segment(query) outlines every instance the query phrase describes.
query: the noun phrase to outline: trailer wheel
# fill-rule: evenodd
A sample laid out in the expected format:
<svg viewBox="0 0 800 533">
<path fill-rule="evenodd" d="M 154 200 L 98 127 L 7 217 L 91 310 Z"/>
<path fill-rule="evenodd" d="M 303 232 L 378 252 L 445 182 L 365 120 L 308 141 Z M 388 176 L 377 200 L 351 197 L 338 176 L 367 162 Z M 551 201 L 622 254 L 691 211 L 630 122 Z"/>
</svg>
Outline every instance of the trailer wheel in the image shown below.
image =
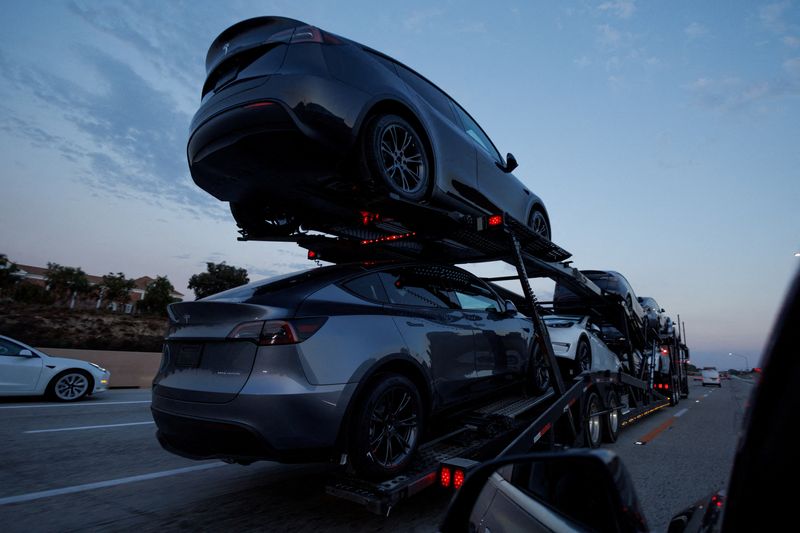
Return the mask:
<svg viewBox="0 0 800 533">
<path fill-rule="evenodd" d="M 616 392 L 610 391 L 607 397 L 606 405 L 608 412 L 604 418 L 604 422 L 603 426 L 604 432 L 604 441 L 610 443 L 616 442 L 619 433 L 620 425 L 620 414 L 619 410 L 620 404 L 619 398 Z"/>
<path fill-rule="evenodd" d="M 412 125 L 400 116 L 390 114 L 377 117 L 368 124 L 364 138 L 364 152 L 367 165 L 371 175 L 390 192 L 398 195 L 405 200 L 416 201 L 424 199 L 429 189 L 431 174 L 428 154 L 422 138 Z"/>
<path fill-rule="evenodd" d="M 538 342 L 535 342 L 529 363 L 526 382 L 529 392 L 535 396 L 539 396 L 545 393 L 550 386 L 550 375 L 548 367 L 545 362 L 545 358 L 543 352 L 540 348 Z"/>
<path fill-rule="evenodd" d="M 357 472 L 367 477 L 384 478 L 400 473 L 409 463 L 418 446 L 423 431 L 424 413 L 421 396 L 414 383 L 404 376 L 396 374 L 382 374 L 376 378 L 369 390 L 362 396 L 354 414 L 353 438 L 351 451 L 352 463 Z"/>
<path fill-rule="evenodd" d="M 585 439 L 586 446 L 590 448 L 596 448 L 600 446 L 602 438 L 601 425 L 602 427 L 601 414 L 600 416 L 601 409 L 600 396 L 595 392 L 591 392 L 587 398 L 585 405 L 584 421 Z"/>
</svg>

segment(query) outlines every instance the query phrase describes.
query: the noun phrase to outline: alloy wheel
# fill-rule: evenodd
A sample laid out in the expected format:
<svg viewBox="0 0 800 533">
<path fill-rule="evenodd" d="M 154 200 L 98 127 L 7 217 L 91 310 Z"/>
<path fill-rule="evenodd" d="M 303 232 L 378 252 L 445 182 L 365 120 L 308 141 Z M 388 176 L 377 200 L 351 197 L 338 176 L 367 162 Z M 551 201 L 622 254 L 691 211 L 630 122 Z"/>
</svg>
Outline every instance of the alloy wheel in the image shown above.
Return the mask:
<svg viewBox="0 0 800 533">
<path fill-rule="evenodd" d="M 385 176 L 397 190 L 408 195 L 415 195 L 427 187 L 427 165 L 423 150 L 415 134 L 400 124 L 392 123 L 383 129 L 380 135 L 380 150 L 382 169 Z"/>
<path fill-rule="evenodd" d="M 59 378 L 55 385 L 54 390 L 55 394 L 58 399 L 66 401 L 75 400 L 83 396 L 88 391 L 89 383 L 88 379 L 82 373 L 70 373 Z"/>
<path fill-rule="evenodd" d="M 383 468 L 390 469 L 402 463 L 415 448 L 419 433 L 419 416 L 416 403 L 413 399 L 411 392 L 402 387 L 393 387 L 385 392 L 377 401 L 370 416 L 368 433 L 369 443 L 369 454 L 372 460 Z"/>
</svg>

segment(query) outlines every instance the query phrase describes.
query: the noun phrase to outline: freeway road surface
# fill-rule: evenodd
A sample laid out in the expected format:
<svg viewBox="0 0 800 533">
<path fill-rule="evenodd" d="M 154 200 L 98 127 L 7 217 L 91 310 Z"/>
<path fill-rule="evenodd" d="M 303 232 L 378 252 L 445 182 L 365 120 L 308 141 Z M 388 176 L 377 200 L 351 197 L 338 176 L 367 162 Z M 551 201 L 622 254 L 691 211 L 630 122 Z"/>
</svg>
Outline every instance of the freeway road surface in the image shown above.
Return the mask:
<svg viewBox="0 0 800 533">
<path fill-rule="evenodd" d="M 3 462 L 0 468 L 0 523 L 5 531 L 135 530 L 139 532 L 173 530 L 356 531 L 434 531 L 449 501 L 448 495 L 433 488 L 394 509 L 388 518 L 372 515 L 356 505 L 325 495 L 324 480 L 331 467 L 323 465 L 285 465 L 263 462 L 246 467 L 211 461 L 197 462 L 170 455 L 157 444 L 149 411 L 149 391 L 113 391 L 77 404 L 53 404 L 39 400 L 0 400 L 0 440 L 3 444 Z M 671 514 L 726 483 L 745 404 L 753 385 L 740 381 L 726 381 L 722 389 L 705 389 L 693 383 L 690 398 L 674 408 L 667 408 L 624 430 L 611 449 L 621 455 L 632 474 L 652 529 L 665 529 Z"/>
</svg>

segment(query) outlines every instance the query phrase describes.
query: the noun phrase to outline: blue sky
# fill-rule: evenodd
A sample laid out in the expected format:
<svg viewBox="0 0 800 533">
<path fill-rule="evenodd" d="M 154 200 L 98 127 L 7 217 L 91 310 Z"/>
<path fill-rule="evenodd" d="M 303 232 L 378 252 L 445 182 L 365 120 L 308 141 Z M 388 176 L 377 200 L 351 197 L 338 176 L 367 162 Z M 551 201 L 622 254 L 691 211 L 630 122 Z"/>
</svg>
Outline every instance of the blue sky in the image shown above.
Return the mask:
<svg viewBox="0 0 800 533">
<path fill-rule="evenodd" d="M 800 261 L 792 255 L 800 245 L 800 3 L 607 1 L 561 2 L 306 2 L 279 2 L 21 2 L 6 2 L 0 25 L 0 187 L 0 251 L 19 263 L 43 265 L 50 260 L 97 274 L 120 270 L 131 276 L 166 274 L 183 293 L 190 275 L 203 270 L 206 260 L 246 267 L 254 279 L 310 266 L 301 250 L 292 246 L 239 242 L 228 208 L 192 185 L 184 156 L 189 121 L 199 102 L 206 49 L 219 32 L 239 20 L 260 15 L 288 15 L 370 45 L 415 68 L 441 86 L 475 116 L 502 152 L 513 152 L 521 165 L 514 173 L 544 199 L 551 215 L 554 240 L 574 254 L 575 266 L 623 271 L 639 294 L 653 296 L 673 315 L 681 313 L 695 362 L 729 368 L 743 363 L 728 352 L 748 355 L 753 365 L 763 347 L 785 290 Z M 480 274 L 503 274 L 507 267 L 482 265 L 473 269 Z M 544 299 L 551 287 L 539 284 Z"/>
</svg>

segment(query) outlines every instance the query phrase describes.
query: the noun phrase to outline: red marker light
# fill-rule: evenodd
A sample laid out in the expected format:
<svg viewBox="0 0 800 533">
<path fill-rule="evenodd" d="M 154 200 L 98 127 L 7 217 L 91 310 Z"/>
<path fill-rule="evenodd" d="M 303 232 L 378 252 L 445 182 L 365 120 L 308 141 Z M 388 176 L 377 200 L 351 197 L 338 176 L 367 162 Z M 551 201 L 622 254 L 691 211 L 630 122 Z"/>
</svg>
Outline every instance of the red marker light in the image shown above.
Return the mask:
<svg viewBox="0 0 800 533">
<path fill-rule="evenodd" d="M 311 250 L 309 250 L 307 255 L 308 259 L 312 260 L 317 258 L 317 254 L 315 251 Z"/>
<path fill-rule="evenodd" d="M 503 221 L 503 219 L 502 215 L 493 215 L 488 218 L 488 225 L 491 226 L 495 226 L 502 225 Z"/>
<path fill-rule="evenodd" d="M 440 474 L 440 483 L 442 487 L 449 487 L 451 480 L 451 470 L 447 467 L 442 467 Z"/>
<path fill-rule="evenodd" d="M 456 490 L 460 489 L 463 484 L 465 477 L 464 471 L 462 470 L 455 470 L 453 481 L 453 485 Z"/>
</svg>

